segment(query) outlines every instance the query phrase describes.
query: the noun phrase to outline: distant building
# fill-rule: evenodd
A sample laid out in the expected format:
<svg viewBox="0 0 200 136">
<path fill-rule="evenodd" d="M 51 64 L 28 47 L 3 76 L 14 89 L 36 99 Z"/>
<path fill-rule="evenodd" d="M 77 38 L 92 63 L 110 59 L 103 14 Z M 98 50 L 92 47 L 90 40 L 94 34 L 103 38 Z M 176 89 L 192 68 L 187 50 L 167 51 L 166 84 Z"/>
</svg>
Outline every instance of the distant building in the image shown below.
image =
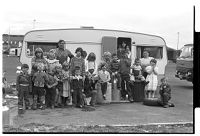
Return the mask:
<svg viewBox="0 0 200 136">
<path fill-rule="evenodd" d="M 24 38 L 24 35 L 14 35 L 4 34 L 3 33 L 2 38 L 3 51 L 6 51 L 10 49 L 11 48 L 15 48 L 19 47 L 20 43 L 22 43 Z"/>
<path fill-rule="evenodd" d="M 174 48 L 167 47 L 167 52 L 168 60 L 170 60 L 174 62 L 176 62 L 177 54 L 177 50 L 173 49 Z"/>
</svg>

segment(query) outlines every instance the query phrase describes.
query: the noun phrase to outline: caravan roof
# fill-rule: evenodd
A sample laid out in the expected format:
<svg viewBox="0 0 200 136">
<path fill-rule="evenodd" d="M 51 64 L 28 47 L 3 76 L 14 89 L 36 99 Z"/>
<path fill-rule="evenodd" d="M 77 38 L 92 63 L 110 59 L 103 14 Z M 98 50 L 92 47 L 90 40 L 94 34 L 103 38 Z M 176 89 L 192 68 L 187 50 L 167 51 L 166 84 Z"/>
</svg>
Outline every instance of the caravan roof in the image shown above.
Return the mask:
<svg viewBox="0 0 200 136">
<path fill-rule="evenodd" d="M 162 46 L 166 46 L 166 44 L 163 38 L 159 36 L 141 33 L 135 32 L 124 31 L 118 30 L 98 29 L 78 28 L 71 28 L 69 29 L 54 29 L 38 30 L 34 30 L 29 32 L 25 34 L 24 41 L 29 42 L 57 42 L 61 39 L 63 39 L 68 43 L 72 43 L 76 42 L 81 43 L 81 42 L 86 43 L 94 43 L 101 44 L 102 37 L 106 36 L 110 36 L 118 38 L 119 37 L 129 37 L 133 39 L 136 45 L 137 44 L 141 44 L 145 45 L 146 44 L 154 45 L 158 46 L 158 45 Z"/>
</svg>

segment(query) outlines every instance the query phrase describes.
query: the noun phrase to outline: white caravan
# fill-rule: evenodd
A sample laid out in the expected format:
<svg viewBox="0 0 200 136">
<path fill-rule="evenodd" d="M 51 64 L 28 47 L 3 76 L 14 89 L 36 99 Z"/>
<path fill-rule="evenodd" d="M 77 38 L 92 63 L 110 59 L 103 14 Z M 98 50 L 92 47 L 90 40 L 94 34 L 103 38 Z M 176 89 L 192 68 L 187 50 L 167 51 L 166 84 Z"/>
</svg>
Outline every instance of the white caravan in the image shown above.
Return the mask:
<svg viewBox="0 0 200 136">
<path fill-rule="evenodd" d="M 40 30 L 36 30 L 26 33 L 24 39 L 20 58 L 20 62 L 28 64 L 31 69 L 31 59 L 34 55 L 35 49 L 39 47 L 43 49 L 44 55 L 51 49 L 57 47 L 57 42 L 61 39 L 65 40 L 66 44 L 66 48 L 70 50 L 74 55 L 76 47 L 82 47 L 87 53 L 94 52 L 97 57 L 96 62 L 97 64 L 101 61 L 103 52 L 108 51 L 112 53 L 116 52 L 122 42 L 126 41 L 126 43 L 131 49 L 132 56 L 131 57 L 133 63 L 135 58 L 137 57 L 141 58 L 144 50 L 148 50 L 151 57 L 154 57 L 157 61 L 157 65 L 159 68 L 159 75 L 165 75 L 165 68 L 167 64 L 167 55 L 166 44 L 163 38 L 158 36 L 140 33 L 134 32 L 123 31 L 115 30 L 97 29 L 83 28 L 76 28 L 74 29 L 58 29 Z M 31 51 L 28 54 L 27 51 Z"/>
</svg>

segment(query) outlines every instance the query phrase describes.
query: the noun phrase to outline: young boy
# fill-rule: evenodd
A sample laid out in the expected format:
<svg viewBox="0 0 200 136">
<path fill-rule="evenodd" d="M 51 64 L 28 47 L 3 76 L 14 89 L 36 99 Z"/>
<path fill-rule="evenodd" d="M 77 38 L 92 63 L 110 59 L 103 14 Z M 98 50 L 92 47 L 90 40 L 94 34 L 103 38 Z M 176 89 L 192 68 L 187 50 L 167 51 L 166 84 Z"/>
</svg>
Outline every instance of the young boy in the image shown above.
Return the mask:
<svg viewBox="0 0 200 136">
<path fill-rule="evenodd" d="M 121 88 L 122 86 L 121 94 L 122 100 L 126 100 L 126 96 L 128 93 L 128 100 L 131 102 L 133 102 L 133 93 L 130 86 L 130 73 L 131 59 L 128 58 L 126 52 L 122 52 L 122 56 L 121 56 L 122 58 L 120 59 L 119 70 L 121 72 L 119 72 L 121 76 Z"/>
<path fill-rule="evenodd" d="M 99 74 L 99 78 L 100 80 L 99 81 L 101 85 L 102 94 L 105 101 L 106 99 L 106 94 L 107 88 L 107 84 L 110 80 L 110 74 L 107 70 L 106 72 L 106 64 L 105 63 L 101 65 L 101 69 L 98 74 Z"/>
<path fill-rule="evenodd" d="M 169 103 L 169 101 L 171 98 L 171 88 L 169 84 L 167 83 L 167 79 L 168 78 L 164 77 L 161 79 L 161 83 L 159 92 L 161 99 L 161 104 L 164 108 L 173 107 L 174 107 L 174 104 L 173 103 Z"/>
<path fill-rule="evenodd" d="M 111 82 L 113 86 L 114 84 L 114 80 L 117 79 L 117 87 L 120 91 L 121 89 L 121 78 L 119 72 L 119 62 L 117 56 L 116 52 L 115 54 L 114 52 L 112 55 L 112 60 L 110 64 L 111 78 Z"/>
<path fill-rule="evenodd" d="M 145 83 L 145 85 L 149 83 L 149 81 L 145 81 L 145 77 L 142 75 L 142 71 L 141 62 L 139 58 L 137 58 L 136 57 L 135 62 L 131 68 L 131 75 L 134 75 L 131 77 L 133 77 L 132 81 L 135 82 L 135 80 L 137 80 L 141 81 Z"/>
<path fill-rule="evenodd" d="M 39 96 L 40 106 L 39 108 L 43 110 L 45 109 L 45 91 L 44 87 L 46 83 L 47 85 L 48 81 L 48 77 L 47 74 L 43 71 L 44 69 L 44 65 L 43 63 L 39 63 L 38 65 L 37 63 L 37 67 L 38 71 L 35 73 L 34 74 L 32 78 L 33 84 L 34 84 L 33 87 L 33 109 L 36 110 L 37 108 L 37 100 Z"/>
<path fill-rule="evenodd" d="M 18 92 L 18 113 L 23 113 L 21 114 L 25 113 L 23 111 L 23 99 L 25 102 L 25 107 L 26 109 L 30 109 L 30 103 L 28 97 L 29 92 L 33 91 L 32 90 L 32 84 L 31 77 L 28 73 L 29 66 L 27 64 L 23 64 L 21 68 L 22 72 L 17 76 L 16 84 L 16 88 Z"/>
<path fill-rule="evenodd" d="M 83 94 L 84 88 L 83 81 L 83 77 L 81 76 L 80 67 L 76 66 L 74 70 L 75 75 L 72 77 L 71 84 L 71 90 L 73 93 L 73 104 L 77 107 L 82 108 L 83 104 Z"/>
<path fill-rule="evenodd" d="M 62 65 L 60 64 L 55 67 L 55 71 L 54 76 L 58 83 L 56 87 L 56 92 L 55 105 L 56 107 L 60 107 L 64 108 L 64 106 L 61 99 L 61 95 L 63 91 L 63 82 L 64 74 L 62 72 Z"/>
<path fill-rule="evenodd" d="M 48 83 L 46 85 L 48 89 L 47 88 L 46 96 L 47 100 L 46 101 L 46 105 L 47 107 L 50 106 L 52 110 L 53 108 L 54 110 L 55 102 L 56 90 L 56 86 L 58 83 L 56 79 L 54 77 L 53 73 L 49 73 L 48 76 Z"/>
</svg>

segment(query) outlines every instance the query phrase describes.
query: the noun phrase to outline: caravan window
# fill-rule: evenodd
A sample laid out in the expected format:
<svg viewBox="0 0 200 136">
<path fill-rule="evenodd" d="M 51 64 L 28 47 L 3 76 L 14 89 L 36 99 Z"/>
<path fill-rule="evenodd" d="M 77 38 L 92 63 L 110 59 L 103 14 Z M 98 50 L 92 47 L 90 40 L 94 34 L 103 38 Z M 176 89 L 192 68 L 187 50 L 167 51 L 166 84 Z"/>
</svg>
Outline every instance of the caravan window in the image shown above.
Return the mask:
<svg viewBox="0 0 200 136">
<path fill-rule="evenodd" d="M 30 52 L 26 54 L 29 56 L 34 56 L 35 49 L 37 48 L 41 48 L 43 50 L 44 54 L 45 57 L 49 51 L 49 50 L 54 49 L 57 47 L 57 43 L 42 43 L 32 42 L 28 42 L 27 45 L 27 52 L 29 49 Z"/>
<path fill-rule="evenodd" d="M 142 55 L 144 51 L 148 51 L 149 52 L 149 56 L 154 58 L 157 59 L 162 59 L 163 55 L 163 47 L 148 46 L 138 46 L 137 49 L 137 56 L 138 58 L 142 58 L 143 56 Z"/>
</svg>

